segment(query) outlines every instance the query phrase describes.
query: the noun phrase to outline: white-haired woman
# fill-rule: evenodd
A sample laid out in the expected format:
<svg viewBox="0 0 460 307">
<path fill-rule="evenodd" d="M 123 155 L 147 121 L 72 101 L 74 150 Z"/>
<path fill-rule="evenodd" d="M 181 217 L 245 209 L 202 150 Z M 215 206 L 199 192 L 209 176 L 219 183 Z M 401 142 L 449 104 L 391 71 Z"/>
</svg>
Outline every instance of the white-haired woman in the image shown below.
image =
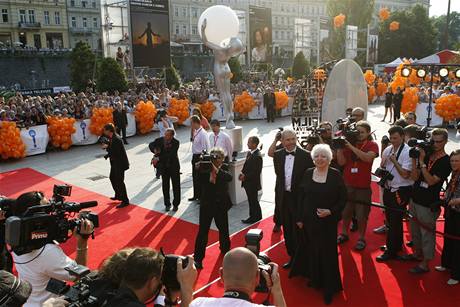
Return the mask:
<svg viewBox="0 0 460 307">
<path fill-rule="evenodd" d="M 339 268 L 336 240 L 338 222 L 341 218 L 342 211 L 345 205 L 347 194 L 344 182 L 339 171 L 329 166 L 332 159 L 332 152 L 329 145 L 321 144 L 314 147 L 311 154 L 315 167 L 307 170 L 303 177 L 298 205 L 299 211 L 297 225 L 303 232 L 305 236 L 303 244 L 299 244 L 299 248 L 295 258 L 291 275 L 305 275 L 309 280 L 308 285 L 323 290 L 325 303 L 330 304 L 335 293 L 342 290 L 342 286 Z"/>
</svg>

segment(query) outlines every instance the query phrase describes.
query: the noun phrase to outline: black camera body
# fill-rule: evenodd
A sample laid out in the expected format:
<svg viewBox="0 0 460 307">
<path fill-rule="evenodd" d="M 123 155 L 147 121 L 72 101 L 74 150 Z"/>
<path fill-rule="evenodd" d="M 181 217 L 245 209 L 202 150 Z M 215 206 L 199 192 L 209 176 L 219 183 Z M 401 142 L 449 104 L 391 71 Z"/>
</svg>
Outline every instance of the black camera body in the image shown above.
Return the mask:
<svg viewBox="0 0 460 307">
<path fill-rule="evenodd" d="M 177 262 L 180 257 L 182 260 L 182 266 L 183 268 L 187 267 L 188 263 L 188 259 L 187 257 L 170 254 L 166 255 L 164 254 L 163 249 L 159 249 L 164 257 L 163 269 L 162 272 L 161 281 L 168 291 L 178 291 L 181 289 L 180 284 L 177 278 Z"/>
<path fill-rule="evenodd" d="M 246 242 L 245 247 L 252 251 L 257 257 L 258 266 L 260 275 L 260 282 L 256 287 L 255 291 L 261 293 L 267 293 L 270 292 L 265 279 L 262 275 L 262 272 L 267 272 L 270 276 L 272 272 L 272 268 L 270 264 L 271 260 L 266 254 L 260 253 L 260 242 L 263 237 L 263 231 L 260 229 L 252 229 L 247 232 L 245 239 Z"/>
<path fill-rule="evenodd" d="M 380 181 L 378 183 L 379 186 L 384 187 L 386 182 L 389 180 L 391 180 L 390 181 L 394 179 L 394 175 L 392 175 L 390 171 L 389 171 L 384 168 L 380 167 L 375 170 L 375 175 L 380 178 Z"/>
<path fill-rule="evenodd" d="M 110 143 L 110 139 L 107 137 L 103 135 L 99 137 L 98 142 L 103 145 L 109 145 Z"/>
<path fill-rule="evenodd" d="M 205 151 L 204 150 L 200 156 L 198 163 L 199 163 L 199 171 L 202 173 L 209 173 L 211 172 L 213 167 L 212 162 L 213 161 L 217 159 L 218 159 L 218 155 L 213 153 L 208 153 Z"/>
<path fill-rule="evenodd" d="M 434 151 L 433 144 L 434 146 L 434 144 L 433 140 L 429 139 L 422 139 L 422 140 L 414 138 L 411 138 L 408 142 L 408 146 L 412 147 L 409 151 L 409 154 L 410 158 L 417 159 L 420 157 L 420 149 L 424 150 L 426 154 L 426 156 L 430 156 Z"/>
<path fill-rule="evenodd" d="M 346 145 L 346 141 L 353 145 L 355 145 L 358 141 L 359 136 L 359 132 L 356 128 L 356 124 L 353 118 L 349 117 L 344 119 L 337 119 L 337 123 L 339 126 L 339 130 L 338 135 L 332 139 L 332 143 L 331 147 L 334 149 L 343 149 Z"/>
<path fill-rule="evenodd" d="M 307 129 L 305 130 L 309 132 L 309 134 L 306 140 L 307 143 L 312 145 L 316 145 L 320 143 L 320 137 L 321 133 L 325 133 L 327 130 L 324 128 L 320 128 L 317 126 L 309 126 L 305 128 Z"/>
<path fill-rule="evenodd" d="M 91 221 L 95 227 L 99 227 L 99 223 L 98 214 L 85 211 L 81 213 L 79 218 L 72 218 L 74 214 L 79 212 L 84 209 L 97 206 L 97 201 L 92 201 L 80 203 L 72 202 L 64 202 L 64 195 L 55 194 L 49 204 L 30 207 L 27 210 L 22 216 L 11 216 L 6 220 L 5 227 L 5 240 L 11 246 L 13 251 L 18 255 L 25 254 L 40 248 L 49 243 L 55 241 L 62 243 L 66 242 L 71 236 L 72 231 L 76 228 L 78 234 L 81 228 L 82 220 L 87 219 Z M 66 196 L 70 195 L 71 187 L 55 186 L 53 191 L 66 193 Z"/>
<path fill-rule="evenodd" d="M 161 122 L 162 118 L 166 116 L 167 116 L 167 111 L 163 109 L 160 109 L 157 114 L 155 119 L 155 123 L 157 123 Z"/>
</svg>

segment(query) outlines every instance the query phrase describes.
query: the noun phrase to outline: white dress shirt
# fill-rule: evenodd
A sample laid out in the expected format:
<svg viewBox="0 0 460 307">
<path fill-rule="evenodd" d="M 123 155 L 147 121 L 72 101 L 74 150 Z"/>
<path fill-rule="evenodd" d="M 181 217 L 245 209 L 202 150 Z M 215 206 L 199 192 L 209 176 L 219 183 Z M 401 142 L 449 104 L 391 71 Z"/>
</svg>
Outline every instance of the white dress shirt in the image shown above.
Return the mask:
<svg viewBox="0 0 460 307">
<path fill-rule="evenodd" d="M 230 158 L 233 152 L 233 146 L 231 138 L 225 133 L 220 131 L 217 135 L 213 132 L 212 131 L 209 135 L 209 141 L 211 148 L 215 147 L 219 147 L 223 149 L 225 153 L 225 156 Z"/>
<path fill-rule="evenodd" d="M 291 188 L 293 168 L 294 164 L 295 156 L 291 155 L 286 155 L 284 167 L 285 183 L 285 191 L 291 192 Z M 293 149 L 295 150 L 291 152 L 296 152 L 296 149 Z M 286 153 L 288 152 L 286 149 Z"/>
<path fill-rule="evenodd" d="M 209 152 L 211 148 L 210 145 L 207 133 L 201 126 L 198 130 L 194 131 L 193 137 L 192 148 L 192 153 L 195 154 L 201 154 L 204 150 L 208 152 Z"/>
<path fill-rule="evenodd" d="M 261 305 L 253 303 L 240 299 L 223 297 L 221 298 L 215 298 L 199 297 L 197 298 L 196 298 L 191 302 L 190 307 L 228 307 L 262 307 L 265 305 Z M 269 307 L 275 307 L 270 305 Z"/>
<path fill-rule="evenodd" d="M 406 179 L 401 176 L 397 170 L 393 162 L 392 163 L 389 157 L 393 154 L 397 155 L 399 148 L 394 150 L 393 146 L 389 146 L 382 152 L 382 158 L 386 162 L 382 165 L 394 176 L 394 180 L 387 180 L 387 187 L 391 189 L 392 192 L 396 191 L 399 187 L 406 186 L 414 185 L 414 181 L 410 179 Z M 410 148 L 406 143 L 403 149 L 400 154 L 398 160 L 397 160 L 403 169 L 410 172 L 412 169 L 412 160 L 409 155 Z"/>
</svg>

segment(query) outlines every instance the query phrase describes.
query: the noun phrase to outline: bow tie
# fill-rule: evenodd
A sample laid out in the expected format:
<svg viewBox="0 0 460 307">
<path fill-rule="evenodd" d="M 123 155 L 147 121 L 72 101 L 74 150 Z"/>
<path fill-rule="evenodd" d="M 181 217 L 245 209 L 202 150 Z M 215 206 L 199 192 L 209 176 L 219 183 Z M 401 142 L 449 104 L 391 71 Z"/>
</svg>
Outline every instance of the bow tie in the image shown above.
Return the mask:
<svg viewBox="0 0 460 307">
<path fill-rule="evenodd" d="M 290 152 L 286 151 L 286 156 L 290 155 L 295 156 L 295 151 Z"/>
</svg>

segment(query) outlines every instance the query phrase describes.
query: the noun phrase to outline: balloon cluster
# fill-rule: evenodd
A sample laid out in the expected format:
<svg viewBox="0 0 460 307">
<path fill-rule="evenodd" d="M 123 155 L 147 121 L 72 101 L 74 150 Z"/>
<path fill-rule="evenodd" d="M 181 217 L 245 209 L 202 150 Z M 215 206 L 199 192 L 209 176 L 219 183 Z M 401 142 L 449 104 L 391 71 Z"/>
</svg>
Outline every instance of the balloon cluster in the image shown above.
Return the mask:
<svg viewBox="0 0 460 307">
<path fill-rule="evenodd" d="M 417 74 L 416 69 L 412 69 L 410 74 L 408 78 L 410 84 L 412 84 L 416 85 L 420 84 L 420 83 L 422 79 L 417 76 Z"/>
<path fill-rule="evenodd" d="M 417 105 L 419 101 L 418 93 L 418 89 L 415 87 L 409 87 L 404 90 L 403 94 L 403 98 L 401 106 L 401 111 L 402 113 L 413 112 L 416 110 Z"/>
<path fill-rule="evenodd" d="M 344 25 L 346 17 L 344 14 L 340 14 L 336 16 L 335 16 L 333 20 L 334 26 L 336 28 L 340 28 Z"/>
<path fill-rule="evenodd" d="M 287 77 L 287 82 L 290 83 L 294 82 L 294 79 L 291 77 Z"/>
<path fill-rule="evenodd" d="M 0 124 L 0 153 L 1 159 L 5 160 L 9 158 L 20 158 L 25 157 L 25 146 L 21 138 L 20 133 L 20 129 L 16 127 L 16 122 L 10 122 L 2 121 Z"/>
<path fill-rule="evenodd" d="M 400 24 L 399 22 L 395 21 L 394 21 L 390 23 L 389 27 L 390 31 L 395 31 L 399 30 Z"/>
<path fill-rule="evenodd" d="M 216 109 L 215 104 L 210 101 L 208 101 L 200 105 L 199 106 L 200 110 L 203 116 L 210 120 L 213 114 Z"/>
<path fill-rule="evenodd" d="M 450 121 L 460 117 L 460 96 L 454 94 L 450 94 L 439 98 L 436 100 L 435 107 L 436 113 L 446 121 Z"/>
<path fill-rule="evenodd" d="M 387 84 L 381 81 L 379 81 L 377 85 L 377 87 L 376 91 L 378 96 L 380 97 L 386 94 L 387 90 Z"/>
<path fill-rule="evenodd" d="M 401 90 L 405 88 L 407 78 L 403 77 L 401 73 L 401 71 L 404 66 L 403 64 L 402 64 L 398 66 L 395 72 L 392 80 L 390 83 L 390 87 L 392 91 L 392 93 L 396 93 L 396 91 L 399 87 Z M 409 63 L 407 60 L 405 63 Z"/>
<path fill-rule="evenodd" d="M 254 99 L 247 91 L 242 91 L 244 92 L 240 95 L 235 96 L 234 107 L 235 112 L 239 113 L 240 114 L 246 114 L 252 111 L 252 110 L 256 105 L 256 103 Z"/>
<path fill-rule="evenodd" d="M 326 74 L 325 70 L 321 69 L 315 69 L 313 73 L 314 75 L 314 79 L 319 80 L 325 80 L 326 78 Z"/>
<path fill-rule="evenodd" d="M 369 86 L 368 89 L 368 103 L 372 103 L 376 95 L 376 90 L 374 86 Z"/>
<path fill-rule="evenodd" d="M 276 101 L 275 108 L 278 110 L 285 108 L 288 106 L 288 102 L 289 98 L 285 91 L 277 91 L 279 92 L 275 92 L 275 99 Z"/>
<path fill-rule="evenodd" d="M 372 71 L 373 70 L 366 70 L 366 72 L 364 74 L 364 78 L 366 81 L 368 85 L 372 85 L 375 81 L 376 77 Z"/>
<path fill-rule="evenodd" d="M 388 8 L 384 7 L 385 8 L 381 8 L 379 12 L 379 17 L 381 21 L 383 21 L 387 20 L 390 16 L 390 10 L 389 12 Z"/>
<path fill-rule="evenodd" d="M 141 134 L 145 134 L 149 133 L 152 129 L 154 124 L 154 120 L 156 116 L 157 112 L 154 104 L 150 101 L 145 102 L 141 100 L 136 106 L 134 113 L 136 121 L 138 124 L 138 129 Z"/>
<path fill-rule="evenodd" d="M 102 135 L 104 125 L 108 124 L 109 123 L 113 123 L 113 109 L 111 108 L 93 108 L 90 122 L 90 126 L 89 128 L 91 133 L 98 136 Z"/>
<path fill-rule="evenodd" d="M 47 120 L 48 127 L 48 131 L 52 145 L 56 148 L 60 148 L 64 150 L 69 149 L 72 144 L 71 135 L 77 130 L 74 128 L 75 120 L 74 118 L 49 117 Z"/>
<path fill-rule="evenodd" d="M 180 99 L 172 98 L 170 102 L 170 105 L 168 109 L 168 115 L 177 117 L 178 119 L 178 124 L 182 124 L 184 121 L 188 119 L 190 115 L 189 108 L 190 103 L 188 99 Z"/>
</svg>

